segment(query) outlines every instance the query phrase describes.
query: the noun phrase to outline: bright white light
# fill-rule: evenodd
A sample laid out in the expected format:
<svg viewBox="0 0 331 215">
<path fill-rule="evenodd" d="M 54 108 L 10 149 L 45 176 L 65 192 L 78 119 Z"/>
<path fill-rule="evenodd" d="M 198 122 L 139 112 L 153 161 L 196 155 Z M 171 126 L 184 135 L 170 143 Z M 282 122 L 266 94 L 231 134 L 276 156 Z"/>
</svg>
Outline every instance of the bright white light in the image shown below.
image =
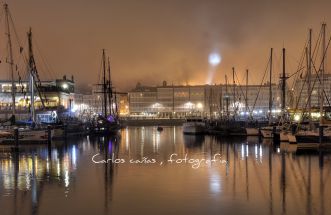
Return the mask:
<svg viewBox="0 0 331 215">
<path fill-rule="evenodd" d="M 301 115 L 297 114 L 294 116 L 294 120 L 297 121 L 299 121 L 301 117 L 299 116 Z"/>
<path fill-rule="evenodd" d="M 217 66 L 221 61 L 221 56 L 217 53 L 211 53 L 209 56 L 209 63 L 213 66 Z"/>
<path fill-rule="evenodd" d="M 160 105 L 162 104 L 156 103 L 152 105 L 152 108 L 158 108 L 162 106 Z"/>
<path fill-rule="evenodd" d="M 78 110 L 78 106 L 75 104 L 74 104 L 71 110 L 72 113 L 74 113 Z"/>
<path fill-rule="evenodd" d="M 194 108 L 194 104 L 190 102 L 188 102 L 184 104 L 184 108 L 189 109 L 190 109 Z"/>
<path fill-rule="evenodd" d="M 198 109 L 202 109 L 203 107 L 202 103 L 197 103 L 197 107 Z"/>
<path fill-rule="evenodd" d="M 63 89 L 68 89 L 68 84 L 66 83 L 65 82 L 62 86 Z"/>
</svg>

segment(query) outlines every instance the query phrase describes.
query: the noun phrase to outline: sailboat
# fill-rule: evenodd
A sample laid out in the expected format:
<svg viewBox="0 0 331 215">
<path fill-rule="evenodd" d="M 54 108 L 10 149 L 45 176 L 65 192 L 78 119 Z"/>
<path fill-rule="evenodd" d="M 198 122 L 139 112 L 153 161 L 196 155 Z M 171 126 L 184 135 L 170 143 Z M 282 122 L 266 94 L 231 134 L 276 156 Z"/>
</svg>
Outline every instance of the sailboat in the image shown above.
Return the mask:
<svg viewBox="0 0 331 215">
<path fill-rule="evenodd" d="M 246 126 L 245 128 L 247 137 L 248 136 L 259 136 L 260 134 L 259 128 L 258 130 L 256 123 L 255 125 L 254 123 L 253 126 L 251 126 L 247 123 L 246 122 Z M 246 73 L 246 81 L 245 98 L 245 112 L 247 113 L 249 112 L 248 101 L 248 73 L 249 75 L 248 70 L 247 68 Z"/>
<path fill-rule="evenodd" d="M 103 48 L 102 55 L 102 83 L 98 85 L 102 87 L 101 92 L 97 92 L 102 94 L 103 100 L 102 114 L 99 114 L 94 120 L 91 127 L 89 129 L 90 133 L 98 135 L 105 135 L 117 132 L 120 128 L 118 113 L 117 102 L 116 92 L 113 92 L 113 88 L 111 78 L 110 66 L 110 62 L 109 57 L 106 63 L 106 54 Z M 107 62 L 109 67 L 107 69 Z M 106 73 L 106 72 L 108 72 L 108 78 Z"/>
<path fill-rule="evenodd" d="M 269 70 L 269 116 L 268 114 L 269 122 L 269 126 L 264 127 L 260 128 L 260 130 L 262 137 L 267 138 L 271 138 L 273 137 L 273 133 L 274 131 L 272 125 L 271 127 L 272 119 L 272 67 L 273 53 L 273 49 L 272 47 L 270 53 Z"/>
<path fill-rule="evenodd" d="M 307 129 L 299 129 L 304 126 L 298 124 L 297 132 L 295 134 L 295 140 L 291 141 L 294 143 L 321 143 L 325 141 L 330 141 L 331 139 L 330 125 L 331 125 L 329 120 L 325 119 L 324 108 L 324 100 L 325 92 L 324 88 L 325 70 L 325 65 L 326 55 L 327 49 L 325 41 L 326 37 L 326 24 L 323 22 L 321 31 L 322 39 L 322 58 L 320 68 L 316 72 L 316 78 L 313 86 L 311 85 L 312 71 L 313 60 L 311 50 L 312 50 L 311 46 L 312 42 L 312 29 L 309 30 L 309 54 L 307 57 L 307 63 L 308 63 L 307 67 L 308 89 L 308 120 L 309 120 Z M 311 102 L 311 97 L 316 80 L 320 83 L 321 90 L 319 96 L 320 99 L 319 104 L 319 113 L 320 117 L 317 129 L 313 124 L 311 116 L 312 116 L 311 111 L 312 113 Z M 326 129 L 323 128 L 326 127 Z"/>
<path fill-rule="evenodd" d="M 308 105 L 309 111 L 308 109 L 309 126 L 309 130 L 301 130 L 296 133 L 295 136 L 298 143 L 312 143 L 312 142 L 316 143 L 321 142 L 326 140 L 331 141 L 331 135 L 330 128 L 325 129 L 325 134 L 323 131 L 324 127 L 329 127 L 330 125 L 329 121 L 325 119 L 324 108 L 324 99 L 325 93 L 324 89 L 325 69 L 326 54 L 327 50 L 326 43 L 326 23 L 323 23 L 321 31 L 322 39 L 322 56 L 320 70 L 316 71 L 317 75 L 316 76 L 320 84 L 321 88 L 319 98 L 319 113 L 320 117 L 318 129 L 314 129 L 312 125 L 311 118 L 311 99 L 312 91 L 311 82 L 312 72 L 311 74 L 312 67 L 311 44 L 311 29 L 310 32 L 310 36 L 309 40 L 310 40 L 308 72 L 309 85 L 308 90 Z"/>
<path fill-rule="evenodd" d="M 34 79 L 36 76 L 35 64 L 32 51 L 31 32 L 31 28 L 28 34 L 29 46 L 28 71 L 30 78 L 30 93 L 31 91 L 30 102 L 31 106 L 30 110 L 30 119 L 22 121 L 16 120 L 16 85 L 14 75 L 14 65 L 13 48 L 11 36 L 11 32 L 10 21 L 13 21 L 7 4 L 4 4 L 4 12 L 5 16 L 6 32 L 8 47 L 8 59 L 9 69 L 11 76 L 11 81 L 12 111 L 12 115 L 10 118 L 11 126 L 4 129 L 0 132 L 7 135 L 3 135 L 4 141 L 13 139 L 13 135 L 8 135 L 8 133 L 12 133 L 12 129 L 16 127 L 19 131 L 19 139 L 29 141 L 39 140 L 47 139 L 47 133 L 45 129 L 36 129 L 35 124 L 34 94 L 35 90 L 34 89 L 35 84 Z M 24 48 L 20 47 L 20 53 L 21 55 Z M 21 80 L 20 76 L 18 80 Z"/>
</svg>

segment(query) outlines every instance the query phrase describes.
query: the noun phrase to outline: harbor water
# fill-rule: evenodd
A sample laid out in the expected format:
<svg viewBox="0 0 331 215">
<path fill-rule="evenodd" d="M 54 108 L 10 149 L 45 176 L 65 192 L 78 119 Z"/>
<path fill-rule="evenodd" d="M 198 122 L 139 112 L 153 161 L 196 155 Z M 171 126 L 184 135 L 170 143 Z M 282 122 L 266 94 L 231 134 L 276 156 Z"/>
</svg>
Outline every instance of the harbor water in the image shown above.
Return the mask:
<svg viewBox="0 0 331 215">
<path fill-rule="evenodd" d="M 331 179 L 331 153 L 327 150 L 302 150 L 293 145 L 285 144 L 273 145 L 270 140 L 262 140 L 257 137 L 229 138 L 210 136 L 197 136 L 183 135 L 181 126 L 164 127 L 163 131 L 158 131 L 156 126 L 123 128 L 118 134 L 111 137 L 85 137 L 70 139 L 65 142 L 53 142 L 51 148 L 45 145 L 20 146 L 19 152 L 13 152 L 9 146 L 0 146 L 0 215 L 50 214 L 79 214 L 83 215 L 98 214 L 145 214 L 255 214 L 331 214 Z"/>
</svg>

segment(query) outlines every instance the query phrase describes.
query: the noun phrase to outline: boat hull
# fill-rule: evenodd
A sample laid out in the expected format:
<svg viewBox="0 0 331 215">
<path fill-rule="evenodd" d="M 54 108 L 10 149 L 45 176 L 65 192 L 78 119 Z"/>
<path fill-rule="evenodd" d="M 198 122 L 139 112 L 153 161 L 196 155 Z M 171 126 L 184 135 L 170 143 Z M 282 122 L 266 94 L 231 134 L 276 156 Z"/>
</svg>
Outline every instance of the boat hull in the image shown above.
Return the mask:
<svg viewBox="0 0 331 215">
<path fill-rule="evenodd" d="M 259 129 L 255 128 L 246 128 L 246 135 L 249 136 L 259 136 L 260 134 Z"/>
<path fill-rule="evenodd" d="M 273 136 L 273 130 L 271 129 L 261 129 L 260 132 L 261 130 L 261 134 L 263 138 L 272 138 Z"/>
<path fill-rule="evenodd" d="M 205 124 L 201 122 L 187 122 L 183 124 L 183 133 L 186 134 L 203 134 L 205 131 Z"/>
</svg>

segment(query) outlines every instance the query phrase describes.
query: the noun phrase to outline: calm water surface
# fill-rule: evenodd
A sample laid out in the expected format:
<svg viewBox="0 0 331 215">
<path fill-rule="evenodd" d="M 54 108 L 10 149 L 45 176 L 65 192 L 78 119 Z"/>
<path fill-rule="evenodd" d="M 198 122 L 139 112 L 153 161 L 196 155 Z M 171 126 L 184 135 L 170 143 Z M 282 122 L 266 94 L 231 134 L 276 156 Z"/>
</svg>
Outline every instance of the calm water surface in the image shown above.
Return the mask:
<svg viewBox="0 0 331 215">
<path fill-rule="evenodd" d="M 208 136 L 204 137 L 184 136 L 181 127 L 165 127 L 162 132 L 158 132 L 155 127 L 130 127 L 122 130 L 118 136 L 107 138 L 84 138 L 71 140 L 66 143 L 53 143 L 51 151 L 45 146 L 26 146 L 21 148 L 18 155 L 12 153 L 8 147 L 0 146 L 0 215 L 49 214 L 92 214 L 96 215 L 111 214 L 250 214 L 331 214 L 331 183 L 330 179 L 331 165 L 331 154 L 327 151 L 302 151 L 291 145 L 282 144 L 274 147 L 269 141 L 261 141 L 257 138 L 222 139 Z M 96 161 L 108 160 L 110 162 L 97 164 L 92 161 L 93 155 Z M 168 162 L 172 153 L 176 163 Z M 186 157 L 191 163 L 178 159 Z M 201 166 L 194 165 L 196 161 L 201 161 Z M 124 162 L 115 164 L 111 159 Z M 213 159 L 216 154 L 215 162 L 204 162 Z"/>
</svg>

